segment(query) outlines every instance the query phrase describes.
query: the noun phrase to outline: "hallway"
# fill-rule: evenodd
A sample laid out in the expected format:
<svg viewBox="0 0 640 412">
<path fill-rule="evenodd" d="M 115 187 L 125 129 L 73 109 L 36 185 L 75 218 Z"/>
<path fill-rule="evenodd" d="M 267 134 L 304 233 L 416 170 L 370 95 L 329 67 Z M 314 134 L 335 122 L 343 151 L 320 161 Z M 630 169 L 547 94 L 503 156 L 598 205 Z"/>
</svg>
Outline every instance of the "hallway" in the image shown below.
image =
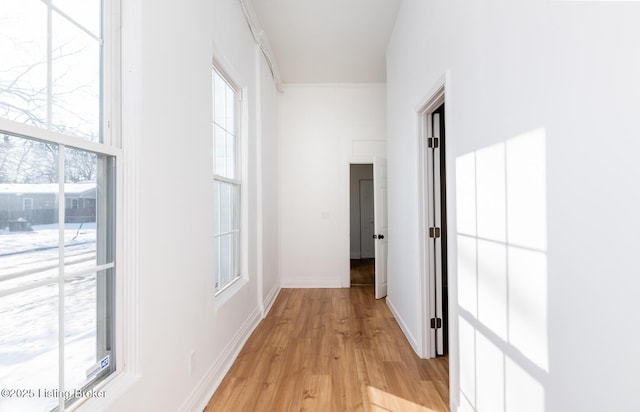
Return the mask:
<svg viewBox="0 0 640 412">
<path fill-rule="evenodd" d="M 364 286 L 350 289 L 283 289 L 269 314 L 253 333 L 206 408 L 206 412 L 231 411 L 373 411 L 382 410 L 405 411 L 448 411 L 448 358 L 433 360 L 421 360 L 414 353 L 390 312 L 384 300 L 374 300 L 373 287 Z"/>
</svg>

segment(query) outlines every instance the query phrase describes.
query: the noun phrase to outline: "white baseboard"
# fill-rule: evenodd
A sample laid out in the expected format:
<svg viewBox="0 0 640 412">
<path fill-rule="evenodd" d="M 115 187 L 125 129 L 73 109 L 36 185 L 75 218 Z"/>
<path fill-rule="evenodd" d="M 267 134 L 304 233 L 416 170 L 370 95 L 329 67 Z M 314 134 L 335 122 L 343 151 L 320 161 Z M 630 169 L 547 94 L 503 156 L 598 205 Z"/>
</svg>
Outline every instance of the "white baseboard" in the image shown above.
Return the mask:
<svg viewBox="0 0 640 412">
<path fill-rule="evenodd" d="M 212 366 L 208 370 L 189 396 L 179 409 L 179 411 L 186 412 L 202 412 L 236 359 L 247 340 L 261 321 L 262 315 L 260 310 L 256 308 L 240 328 Z"/>
<path fill-rule="evenodd" d="M 419 346 L 417 341 L 410 331 L 402 317 L 399 314 L 397 310 L 388 296 L 385 300 L 391 312 L 399 325 L 401 329 L 414 351 L 419 357 L 421 352 L 419 349 Z"/>
<path fill-rule="evenodd" d="M 281 287 L 284 288 L 343 288 L 342 284 L 341 279 L 288 279 L 281 279 Z"/>
<path fill-rule="evenodd" d="M 271 309 L 281 289 L 279 284 L 276 284 L 269 293 L 266 297 L 264 302 L 263 303 L 263 310 L 262 317 L 265 318 Z"/>
</svg>

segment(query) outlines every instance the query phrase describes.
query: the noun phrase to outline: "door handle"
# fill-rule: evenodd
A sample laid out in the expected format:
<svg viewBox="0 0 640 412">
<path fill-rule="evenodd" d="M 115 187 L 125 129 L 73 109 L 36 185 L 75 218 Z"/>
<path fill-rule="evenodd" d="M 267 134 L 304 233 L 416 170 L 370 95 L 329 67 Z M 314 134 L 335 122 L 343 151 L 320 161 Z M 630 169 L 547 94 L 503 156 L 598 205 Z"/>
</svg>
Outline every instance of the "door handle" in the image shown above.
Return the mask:
<svg viewBox="0 0 640 412">
<path fill-rule="evenodd" d="M 384 239 L 384 235 L 380 234 L 378 235 L 374 234 L 373 237 L 375 239 L 380 239 L 380 240 Z"/>
</svg>

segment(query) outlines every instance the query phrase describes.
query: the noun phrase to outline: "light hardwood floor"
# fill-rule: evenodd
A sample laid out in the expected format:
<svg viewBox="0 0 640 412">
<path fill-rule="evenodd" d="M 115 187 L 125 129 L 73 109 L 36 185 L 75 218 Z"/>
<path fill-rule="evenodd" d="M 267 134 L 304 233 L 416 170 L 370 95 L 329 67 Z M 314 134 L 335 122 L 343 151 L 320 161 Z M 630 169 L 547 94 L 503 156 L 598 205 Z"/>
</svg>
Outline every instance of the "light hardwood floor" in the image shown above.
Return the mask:
<svg viewBox="0 0 640 412">
<path fill-rule="evenodd" d="M 207 412 L 233 411 L 270 412 L 315 411 L 362 411 L 433 412 L 448 411 L 448 359 L 422 360 L 415 355 L 391 314 L 384 300 L 374 300 L 372 286 L 344 289 L 282 289 L 269 314 L 253 333 L 206 408 Z"/>
</svg>

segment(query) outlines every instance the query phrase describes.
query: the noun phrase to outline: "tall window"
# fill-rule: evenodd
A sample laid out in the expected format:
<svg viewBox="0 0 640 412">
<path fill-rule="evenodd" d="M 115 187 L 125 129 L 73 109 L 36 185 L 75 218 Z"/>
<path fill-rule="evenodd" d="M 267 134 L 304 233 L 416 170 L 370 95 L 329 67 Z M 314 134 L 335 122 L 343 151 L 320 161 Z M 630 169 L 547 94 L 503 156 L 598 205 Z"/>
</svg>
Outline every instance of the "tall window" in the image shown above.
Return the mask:
<svg viewBox="0 0 640 412">
<path fill-rule="evenodd" d="M 64 410 L 98 393 L 90 390 L 115 371 L 115 234 L 116 164 L 121 152 L 111 129 L 112 119 L 107 110 L 111 106 L 105 97 L 114 86 L 111 82 L 111 39 L 104 34 L 111 25 L 114 13 L 102 13 L 110 5 L 110 0 L 85 0 L 77 3 L 64 0 L 0 0 L 0 326 L 0 387 L 4 390 L 0 402 L 0 410 Z"/>
<path fill-rule="evenodd" d="M 241 211 L 240 207 L 241 195 L 240 144 L 238 137 L 238 91 L 226 77 L 214 67 L 213 72 L 213 140 L 214 154 L 213 158 L 214 206 L 214 245 L 215 267 L 215 290 L 217 294 L 240 277 L 240 231 Z"/>
</svg>

